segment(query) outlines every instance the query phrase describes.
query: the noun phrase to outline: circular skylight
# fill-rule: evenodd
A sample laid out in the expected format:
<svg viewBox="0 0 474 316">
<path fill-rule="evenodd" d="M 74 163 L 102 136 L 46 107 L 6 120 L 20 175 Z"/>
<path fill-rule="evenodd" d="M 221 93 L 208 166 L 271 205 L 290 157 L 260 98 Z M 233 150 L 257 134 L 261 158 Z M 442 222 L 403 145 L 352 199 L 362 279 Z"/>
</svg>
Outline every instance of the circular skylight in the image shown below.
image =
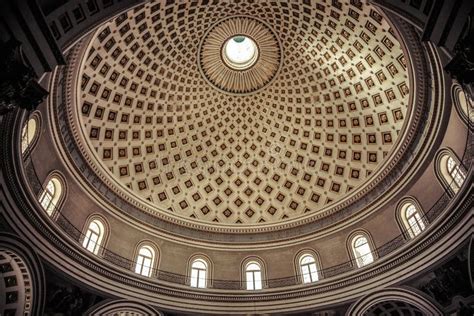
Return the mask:
<svg viewBox="0 0 474 316">
<path fill-rule="evenodd" d="M 258 57 L 258 48 L 255 42 L 250 38 L 245 36 L 239 35 L 231 38 L 226 41 L 223 47 L 223 58 L 228 67 L 239 70 L 244 70 L 250 68 L 256 61 Z"/>
</svg>

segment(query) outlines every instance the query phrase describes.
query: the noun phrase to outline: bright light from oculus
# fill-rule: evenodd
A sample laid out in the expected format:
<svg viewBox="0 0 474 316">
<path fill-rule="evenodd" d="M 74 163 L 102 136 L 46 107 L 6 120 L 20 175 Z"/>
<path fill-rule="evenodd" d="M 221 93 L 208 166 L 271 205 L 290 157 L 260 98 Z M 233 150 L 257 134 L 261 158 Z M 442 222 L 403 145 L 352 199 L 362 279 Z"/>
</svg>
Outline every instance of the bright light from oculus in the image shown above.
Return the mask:
<svg viewBox="0 0 474 316">
<path fill-rule="evenodd" d="M 255 63 L 258 58 L 258 48 L 256 44 L 253 40 L 248 37 L 239 35 L 231 38 L 226 41 L 223 47 L 223 58 L 226 64 L 231 68 L 238 70 L 244 70 L 249 68 Z"/>
</svg>

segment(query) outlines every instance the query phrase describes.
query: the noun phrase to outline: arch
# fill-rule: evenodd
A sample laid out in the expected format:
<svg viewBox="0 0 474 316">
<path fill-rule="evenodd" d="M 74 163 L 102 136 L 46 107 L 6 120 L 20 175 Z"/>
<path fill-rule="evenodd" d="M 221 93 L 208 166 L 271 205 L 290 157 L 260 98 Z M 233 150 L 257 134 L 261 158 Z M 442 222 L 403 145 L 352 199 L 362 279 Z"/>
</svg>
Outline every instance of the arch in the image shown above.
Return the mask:
<svg viewBox="0 0 474 316">
<path fill-rule="evenodd" d="M 323 277 L 322 272 L 321 261 L 318 254 L 314 250 L 310 249 L 304 249 L 299 251 L 295 257 L 294 263 L 295 265 L 295 274 L 299 282 L 304 284 L 313 283 L 319 281 Z"/>
<path fill-rule="evenodd" d="M 435 161 L 435 171 L 438 178 L 447 191 L 452 195 L 456 194 L 462 186 L 466 178 L 466 171 L 462 165 L 460 160 L 454 152 L 449 148 L 443 148 L 437 153 Z"/>
<path fill-rule="evenodd" d="M 38 141 L 41 129 L 41 117 L 39 112 L 35 111 L 30 115 L 28 119 L 24 124 L 21 130 L 21 135 L 20 147 L 21 153 L 24 157 L 28 155 L 32 150 Z"/>
<path fill-rule="evenodd" d="M 361 268 L 374 262 L 377 257 L 376 250 L 375 246 L 372 239 L 370 235 L 367 231 L 363 230 L 358 230 L 349 235 L 347 241 L 347 245 L 349 253 L 351 260 L 356 267 Z"/>
<path fill-rule="evenodd" d="M 50 173 L 43 184 L 43 189 L 40 194 L 38 200 L 43 210 L 51 217 L 56 217 L 61 206 L 65 198 L 66 192 L 66 187 L 64 178 L 58 171 L 54 171 Z"/>
<path fill-rule="evenodd" d="M 367 295 L 363 297 L 356 302 L 346 311 L 346 315 L 355 316 L 364 315 L 373 306 L 379 303 L 390 301 L 396 301 L 406 303 L 414 306 L 422 311 L 424 315 L 443 315 L 440 309 L 425 296 L 412 290 L 404 288 L 394 288 L 386 288 Z"/>
<path fill-rule="evenodd" d="M 414 238 L 424 231 L 428 223 L 423 211 L 419 203 L 415 198 L 411 197 L 405 197 L 397 204 L 396 215 L 397 221 L 402 232 L 406 239 Z"/>
<path fill-rule="evenodd" d="M 88 251 L 96 255 L 101 255 L 105 246 L 106 242 L 108 238 L 109 231 L 109 227 L 106 221 L 102 216 L 98 215 L 93 215 L 86 221 L 86 225 L 84 226 L 83 235 L 81 243 L 84 248 Z"/>
<path fill-rule="evenodd" d="M 208 265 L 206 261 L 200 258 L 196 258 L 191 264 L 191 272 L 190 283 L 191 287 L 204 288 L 208 287 L 207 286 L 207 275 Z"/>
<path fill-rule="evenodd" d="M 260 290 L 266 287 L 266 271 L 264 261 L 260 258 L 253 256 L 245 259 L 242 263 L 242 278 L 245 290 Z"/>
<path fill-rule="evenodd" d="M 100 315 L 126 315 L 149 316 L 163 316 L 164 314 L 160 312 L 149 306 L 139 302 L 134 301 L 122 300 L 113 300 L 109 299 L 101 302 L 93 306 L 85 312 L 85 315 L 99 316 Z"/>
<path fill-rule="evenodd" d="M 8 295 L 9 292 L 14 291 L 18 292 L 16 302 L 3 306 L 0 305 L 0 314 L 4 314 L 3 308 L 16 309 L 15 315 L 43 315 L 45 301 L 46 285 L 44 272 L 42 264 L 39 258 L 31 246 L 17 236 L 9 233 L 0 233 L 0 262 L 3 267 L 8 267 L 9 272 L 4 271 L 1 282 L 5 282 L 0 287 L 6 291 L 0 290 L 1 295 Z"/>
<path fill-rule="evenodd" d="M 141 241 L 137 246 L 135 252 L 135 259 L 133 268 L 135 273 L 139 274 L 146 277 L 150 277 L 156 275 L 156 269 L 159 256 L 158 248 L 155 244 L 150 241 Z"/>
<path fill-rule="evenodd" d="M 472 129 L 474 122 L 474 101 L 464 90 L 460 84 L 454 83 L 452 87 L 451 94 L 452 99 L 458 113 L 462 120 Z"/>
<path fill-rule="evenodd" d="M 188 261 L 187 268 L 187 284 L 192 287 L 199 288 L 208 288 L 212 287 L 213 271 L 213 265 L 211 260 L 208 256 L 204 254 L 199 253 L 191 256 Z"/>
</svg>

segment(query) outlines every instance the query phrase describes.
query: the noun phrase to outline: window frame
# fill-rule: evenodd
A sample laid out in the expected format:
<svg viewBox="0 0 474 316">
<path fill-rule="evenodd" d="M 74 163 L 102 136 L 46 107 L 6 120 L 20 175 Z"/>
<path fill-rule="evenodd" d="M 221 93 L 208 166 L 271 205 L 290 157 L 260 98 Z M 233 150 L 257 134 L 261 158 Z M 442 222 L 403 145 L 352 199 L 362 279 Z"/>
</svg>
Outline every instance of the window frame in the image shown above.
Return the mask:
<svg viewBox="0 0 474 316">
<path fill-rule="evenodd" d="M 467 173 L 458 156 L 454 153 L 452 149 L 448 148 L 444 148 L 439 150 L 436 156 L 435 163 L 435 172 L 441 184 L 445 189 L 451 197 L 458 193 L 464 184 L 467 177 Z M 455 165 L 450 168 L 450 162 Z"/>
<path fill-rule="evenodd" d="M 134 272 L 142 276 L 146 277 L 150 277 L 155 274 L 153 273 L 155 269 L 154 266 L 156 259 L 156 250 L 154 246 L 148 243 L 142 243 L 138 246 L 134 264 L 135 262 Z M 150 255 L 151 256 L 147 256 L 141 253 L 142 249 L 143 250 L 149 251 Z M 146 265 L 145 262 L 148 258 L 150 264 Z M 148 273 L 144 273 L 144 269 L 148 269 Z"/>
<path fill-rule="evenodd" d="M 397 222 L 402 233 L 407 240 L 413 239 L 422 234 L 426 229 L 429 224 L 428 220 L 425 216 L 424 211 L 417 199 L 411 196 L 408 196 L 401 199 L 398 203 L 396 209 L 396 216 Z M 415 211 L 418 215 L 418 219 L 415 218 L 420 228 L 420 232 L 416 233 L 414 232 L 407 216 L 407 212 L 410 207 L 411 206 L 415 207 Z"/>
<path fill-rule="evenodd" d="M 416 237 L 424 231 L 426 227 L 421 216 L 419 211 L 416 207 L 416 206 L 412 204 L 408 204 L 408 205 L 405 210 L 404 215 L 407 222 L 410 234 L 412 234 L 412 238 Z M 412 213 L 408 215 L 409 209 L 413 209 Z M 413 230 L 415 226 L 417 231 Z"/>
<path fill-rule="evenodd" d="M 208 287 L 208 275 L 209 265 L 208 263 L 205 259 L 198 257 L 191 261 L 190 270 L 190 286 L 194 288 L 202 289 Z M 204 266 L 204 268 L 194 267 L 198 263 L 202 263 Z M 196 271 L 196 276 L 194 276 L 194 271 Z M 204 274 L 204 277 L 201 277 L 202 274 Z"/>
<path fill-rule="evenodd" d="M 63 175 L 56 171 L 52 171 L 46 178 L 42 186 L 42 189 L 38 195 L 37 200 L 41 208 L 48 216 L 54 220 L 56 219 L 58 215 L 63 203 L 66 198 L 67 192 L 67 187 Z M 54 187 L 54 192 L 47 188 L 51 182 Z M 44 204 L 47 203 L 47 205 Z"/>
<path fill-rule="evenodd" d="M 101 256 L 105 250 L 108 239 L 110 229 L 108 223 L 105 218 L 99 215 L 93 215 L 87 220 L 84 226 L 83 231 L 81 242 L 80 241 L 81 245 L 86 251 L 98 256 Z M 90 229 L 92 224 L 96 224 L 100 230 L 98 234 Z M 97 235 L 97 239 L 92 241 L 94 245 L 92 249 L 88 248 L 91 246 L 91 236 L 95 236 L 93 235 Z"/>
<path fill-rule="evenodd" d="M 300 254 L 298 262 L 299 266 L 300 277 L 302 284 L 311 284 L 319 281 L 320 279 L 318 268 L 317 258 L 313 255 L 313 254 L 305 252 L 307 253 Z M 311 258 L 312 260 L 313 261 L 307 263 L 303 263 L 304 258 Z M 305 276 L 307 274 L 309 275 L 309 281 L 306 281 Z M 305 273 L 304 268 L 307 267 L 308 271 L 308 273 Z M 314 265 L 314 271 L 310 270 Z"/>
<path fill-rule="evenodd" d="M 25 123 L 22 128 L 21 131 L 21 153 L 24 157 L 30 150 L 29 149 L 35 138 L 38 130 L 38 124 L 36 119 L 32 117 L 30 117 Z M 32 137 L 30 134 L 30 126 L 33 130 L 32 133 Z"/>
<path fill-rule="evenodd" d="M 266 266 L 264 261 L 260 257 L 252 256 L 243 259 L 241 265 L 241 288 L 247 291 L 259 291 L 264 289 L 268 287 L 267 279 Z M 252 272 L 255 270 L 248 271 L 248 267 L 252 264 L 256 264 L 260 268 L 259 272 L 260 286 L 255 286 L 255 280 L 258 280 L 258 278 L 255 278 L 256 274 L 252 273 L 252 280 L 248 280 L 247 276 L 248 276 L 247 272 Z M 248 286 L 251 282 L 253 289 L 250 289 Z"/>
<path fill-rule="evenodd" d="M 352 262 L 354 266 L 358 269 L 363 268 L 369 266 L 375 262 L 378 258 L 377 250 L 375 246 L 372 238 L 369 232 L 365 230 L 357 230 L 350 234 L 347 239 L 347 248 Z M 356 248 L 362 247 L 360 246 L 355 247 L 356 240 L 362 237 L 366 239 L 366 243 L 368 246 L 369 252 L 360 256 L 356 251 Z M 363 257 L 371 254 L 371 261 L 366 263 L 361 261 Z"/>
<path fill-rule="evenodd" d="M 466 124 L 468 128 L 473 129 L 474 127 L 474 100 L 470 100 L 467 93 L 466 93 L 461 85 L 457 83 L 454 83 L 451 90 L 451 96 L 452 102 L 456 109 L 458 115 L 462 121 Z"/>
<path fill-rule="evenodd" d="M 24 122 L 20 130 L 20 134 L 19 151 L 22 157 L 24 158 L 28 157 L 36 145 L 41 133 L 41 115 L 39 111 L 35 111 L 29 115 Z M 35 125 L 34 131 L 32 136 L 28 133 L 28 127 L 29 123 L 34 121 Z M 30 137 L 31 136 L 31 140 L 24 140 Z"/>
<path fill-rule="evenodd" d="M 262 273 L 262 269 L 260 264 L 255 261 L 251 261 L 246 264 L 245 271 L 245 277 L 246 285 L 245 289 L 248 291 L 252 291 L 261 290 L 263 289 Z M 252 266 L 258 267 L 256 268 L 250 269 L 251 265 Z M 249 276 L 251 276 L 251 279 L 249 279 Z M 248 286 L 251 285 L 250 287 Z"/>
<path fill-rule="evenodd" d="M 46 211 L 50 216 L 56 207 L 54 202 L 53 201 L 57 195 L 58 192 L 57 187 L 54 180 L 56 178 L 52 178 L 47 182 L 46 186 L 41 195 L 39 201 L 44 211 Z"/>
</svg>

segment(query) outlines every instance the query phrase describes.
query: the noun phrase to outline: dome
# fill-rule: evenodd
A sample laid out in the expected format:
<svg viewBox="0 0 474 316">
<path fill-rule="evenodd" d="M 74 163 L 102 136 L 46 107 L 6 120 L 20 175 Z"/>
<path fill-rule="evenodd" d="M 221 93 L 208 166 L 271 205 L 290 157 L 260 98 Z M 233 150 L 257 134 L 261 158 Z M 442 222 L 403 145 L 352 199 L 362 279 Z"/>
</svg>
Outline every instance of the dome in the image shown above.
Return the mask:
<svg viewBox="0 0 474 316">
<path fill-rule="evenodd" d="M 63 315 L 343 315 L 394 314 L 445 315 L 469 313 L 469 306 L 474 307 L 469 254 L 474 254 L 472 208 L 473 107 L 472 62 L 466 52 L 472 49 L 470 22 L 474 1 L 425 1 L 293 0 L 289 1 L 217 0 L 73 0 L 8 0 L 0 3 L 3 80 L 0 86 L 0 266 L 4 291 L 0 314 Z"/>
<path fill-rule="evenodd" d="M 212 6 L 194 3 L 160 10 L 160 4 L 149 4 L 102 26 L 91 38 L 80 65 L 77 87 L 77 106 L 72 123 L 80 135 L 77 139 L 83 154 L 97 174 L 115 190 L 156 212 L 200 222 L 238 225 L 280 222 L 318 213 L 346 199 L 371 184 L 378 173 L 387 169 L 406 131 L 405 122 L 409 112 L 409 80 L 403 50 L 388 22 L 371 5 L 364 5 L 358 13 L 348 4 L 342 4 L 338 12 L 319 6 L 296 4 L 288 7 L 276 2 L 260 2 L 250 5 L 221 2 Z"/>
</svg>

